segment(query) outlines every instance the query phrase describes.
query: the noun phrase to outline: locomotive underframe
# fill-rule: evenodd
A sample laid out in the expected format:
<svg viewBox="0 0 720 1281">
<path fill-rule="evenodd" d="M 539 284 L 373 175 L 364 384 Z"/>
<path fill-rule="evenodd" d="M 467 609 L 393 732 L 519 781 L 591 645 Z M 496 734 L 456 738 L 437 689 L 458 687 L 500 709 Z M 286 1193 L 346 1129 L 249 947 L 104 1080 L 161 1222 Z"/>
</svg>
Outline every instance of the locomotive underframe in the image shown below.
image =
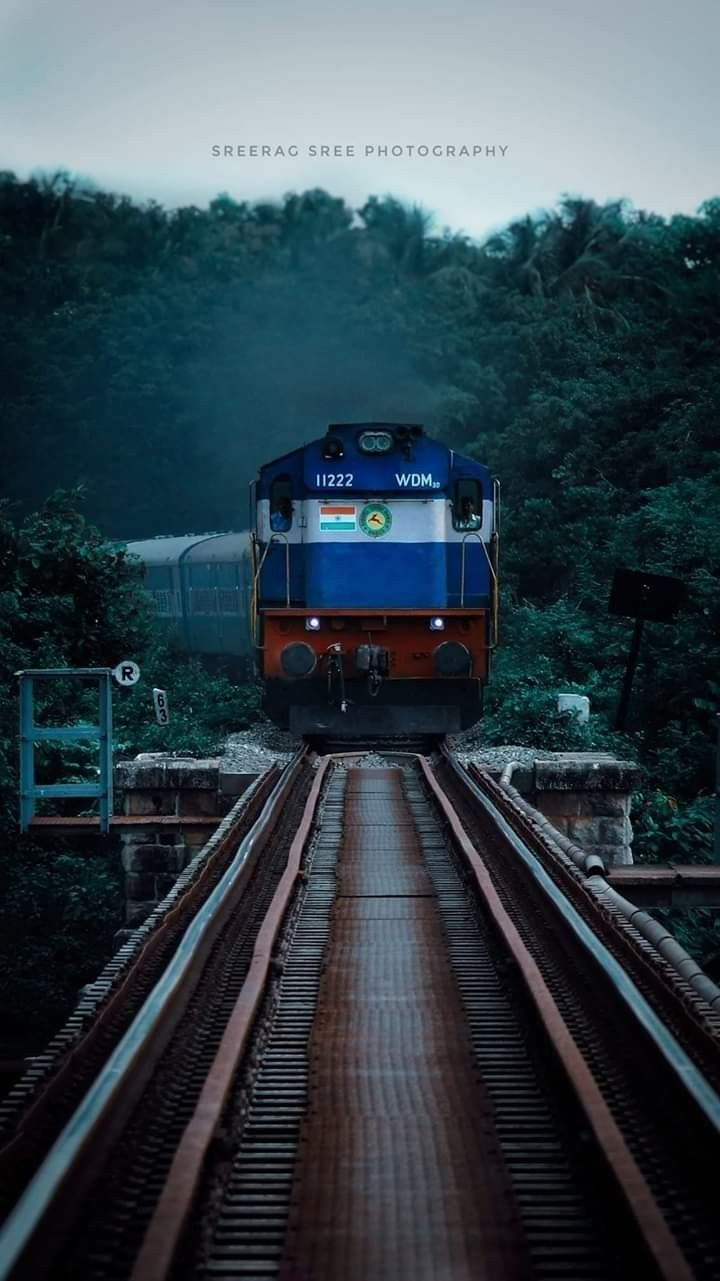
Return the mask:
<svg viewBox="0 0 720 1281">
<path fill-rule="evenodd" d="M 444 734 L 457 732 L 476 723 L 482 711 L 483 683 L 475 678 L 451 678 L 421 681 L 397 679 L 384 681 L 375 695 L 371 694 L 366 681 L 357 677 L 345 682 L 347 708 L 343 713 L 339 701 L 328 701 L 328 679 L 324 676 L 292 681 L 274 679 L 266 681 L 263 708 L 274 723 L 299 735 L 334 734 L 342 738 L 391 737 L 408 734 Z"/>
<path fill-rule="evenodd" d="M 483 687 L 489 673 L 488 614 L 487 609 L 431 611 L 310 611 L 306 609 L 269 609 L 262 612 L 261 656 L 265 683 L 264 709 L 275 723 L 298 734 L 334 734 L 348 739 L 419 734 L 445 735 L 472 726 L 481 715 Z M 438 665 L 438 651 L 448 645 L 467 654 L 467 669 L 454 674 L 443 674 Z M 283 654 L 293 650 L 305 650 L 311 667 L 306 673 L 289 676 L 283 668 Z M 370 674 L 365 666 L 370 648 L 381 661 Z M 307 620 L 319 622 L 320 630 L 308 630 Z M 443 628 L 430 628 L 440 618 Z"/>
</svg>

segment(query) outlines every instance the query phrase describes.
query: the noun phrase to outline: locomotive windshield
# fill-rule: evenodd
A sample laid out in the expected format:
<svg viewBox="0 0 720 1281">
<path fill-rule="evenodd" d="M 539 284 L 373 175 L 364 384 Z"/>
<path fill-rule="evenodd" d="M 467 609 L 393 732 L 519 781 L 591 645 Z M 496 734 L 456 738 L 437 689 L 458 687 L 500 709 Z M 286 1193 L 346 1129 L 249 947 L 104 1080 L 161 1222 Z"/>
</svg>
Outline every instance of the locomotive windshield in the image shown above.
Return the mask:
<svg viewBox="0 0 720 1281">
<path fill-rule="evenodd" d="M 482 494 L 480 482 L 473 478 L 464 478 L 458 480 L 455 485 L 452 503 L 453 521 L 453 527 L 459 531 L 475 531 L 480 529 L 482 525 Z"/>
<path fill-rule="evenodd" d="M 284 532 L 290 530 L 292 523 L 292 503 L 291 480 L 289 476 L 285 474 L 277 477 L 272 482 L 270 492 L 270 525 L 272 530 L 276 532 Z"/>
</svg>

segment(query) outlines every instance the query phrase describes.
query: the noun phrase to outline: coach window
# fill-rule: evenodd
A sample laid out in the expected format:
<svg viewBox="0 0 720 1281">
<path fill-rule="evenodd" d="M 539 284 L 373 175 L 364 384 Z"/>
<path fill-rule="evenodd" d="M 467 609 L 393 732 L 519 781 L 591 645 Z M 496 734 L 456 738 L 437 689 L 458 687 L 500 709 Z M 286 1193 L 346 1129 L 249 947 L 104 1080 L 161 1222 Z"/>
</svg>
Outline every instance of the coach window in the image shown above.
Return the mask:
<svg viewBox="0 0 720 1281">
<path fill-rule="evenodd" d="M 291 478 L 287 475 L 280 475 L 273 480 L 270 490 L 270 527 L 273 532 L 284 532 L 289 531 L 292 525 L 292 517 L 293 513 L 291 489 Z"/>
<path fill-rule="evenodd" d="M 482 525 L 482 490 L 479 480 L 470 478 L 463 478 L 455 482 L 452 504 L 453 518 L 453 527 L 459 531 L 479 531 Z"/>
</svg>

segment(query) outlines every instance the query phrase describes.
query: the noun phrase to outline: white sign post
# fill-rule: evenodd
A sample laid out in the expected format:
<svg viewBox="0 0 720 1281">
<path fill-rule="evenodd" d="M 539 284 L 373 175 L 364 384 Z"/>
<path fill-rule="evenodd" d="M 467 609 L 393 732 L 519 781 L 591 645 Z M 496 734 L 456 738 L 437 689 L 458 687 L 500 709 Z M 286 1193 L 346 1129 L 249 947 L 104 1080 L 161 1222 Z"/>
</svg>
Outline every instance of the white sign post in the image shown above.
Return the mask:
<svg viewBox="0 0 720 1281">
<path fill-rule="evenodd" d="M 130 687 L 136 684 L 140 678 L 140 668 L 133 660 L 122 660 L 113 670 L 113 675 L 118 684 L 124 687 Z"/>
<path fill-rule="evenodd" d="M 165 725 L 169 723 L 169 709 L 166 691 L 158 688 L 153 688 L 153 697 L 157 722 L 161 725 Z"/>
</svg>

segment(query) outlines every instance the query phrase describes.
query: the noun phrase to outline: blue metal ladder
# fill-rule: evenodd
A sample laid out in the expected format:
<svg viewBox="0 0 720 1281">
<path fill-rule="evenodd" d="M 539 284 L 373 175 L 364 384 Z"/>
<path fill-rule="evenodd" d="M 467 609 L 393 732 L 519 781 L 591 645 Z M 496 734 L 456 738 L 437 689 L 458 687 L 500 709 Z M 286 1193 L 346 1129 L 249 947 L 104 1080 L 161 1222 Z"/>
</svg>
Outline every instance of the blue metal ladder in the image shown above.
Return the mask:
<svg viewBox="0 0 720 1281">
<path fill-rule="evenodd" d="M 25 833 L 35 813 L 36 801 L 41 798 L 85 797 L 99 800 L 100 831 L 108 832 L 113 801 L 112 784 L 112 717 L 111 672 L 110 668 L 69 668 L 65 669 L 30 669 L 16 673 L 20 682 L 20 828 Z M 34 718 L 34 681 L 50 679 L 69 679 L 92 680 L 98 682 L 99 700 L 99 719 L 97 725 L 82 724 L 66 727 L 45 727 L 36 725 Z M 99 783 L 37 785 L 35 781 L 34 744 L 43 741 L 69 742 L 96 738 L 99 742 Z"/>
</svg>

